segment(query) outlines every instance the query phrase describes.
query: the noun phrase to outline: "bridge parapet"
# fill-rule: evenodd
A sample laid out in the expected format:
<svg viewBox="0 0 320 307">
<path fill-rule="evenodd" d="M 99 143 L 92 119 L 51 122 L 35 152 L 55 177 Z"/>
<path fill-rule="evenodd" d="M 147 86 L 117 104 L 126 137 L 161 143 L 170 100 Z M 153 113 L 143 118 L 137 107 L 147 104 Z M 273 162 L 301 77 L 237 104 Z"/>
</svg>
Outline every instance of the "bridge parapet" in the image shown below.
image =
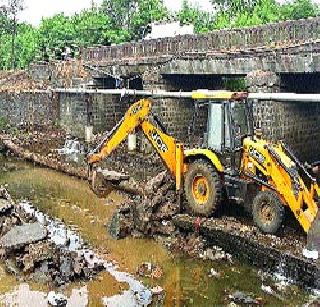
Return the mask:
<svg viewBox="0 0 320 307">
<path fill-rule="evenodd" d="M 212 52 L 226 52 L 234 50 L 249 49 L 256 49 L 260 47 L 282 47 L 306 43 L 320 39 L 320 16 L 312 18 L 278 23 L 238 29 L 229 29 L 217 30 L 206 34 L 188 35 L 184 35 L 173 38 L 146 40 L 142 42 L 129 43 L 108 47 L 95 47 L 87 48 L 82 50 L 82 60 L 89 62 L 98 62 L 111 63 L 117 61 L 124 61 L 129 58 L 140 60 L 151 57 L 172 56 L 177 57 L 182 56 Z"/>
</svg>

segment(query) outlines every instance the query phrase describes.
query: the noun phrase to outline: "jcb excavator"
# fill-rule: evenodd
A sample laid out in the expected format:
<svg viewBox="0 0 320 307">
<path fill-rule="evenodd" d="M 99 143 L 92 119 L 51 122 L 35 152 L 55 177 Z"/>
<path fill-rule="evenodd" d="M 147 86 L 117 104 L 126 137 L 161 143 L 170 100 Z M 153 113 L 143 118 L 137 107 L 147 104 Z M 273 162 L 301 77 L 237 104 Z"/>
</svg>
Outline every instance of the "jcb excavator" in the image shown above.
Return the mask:
<svg viewBox="0 0 320 307">
<path fill-rule="evenodd" d="M 286 145 L 280 142 L 274 144 L 253 133 L 252 103 L 247 98 L 247 93 L 213 91 L 211 92 L 194 92 L 192 98 L 199 102 L 208 103 L 208 122 L 205 143 L 201 148 L 187 149 L 174 138 L 167 134 L 166 130 L 157 117 L 151 114 L 151 99 L 142 99 L 131 106 L 121 121 L 93 151 L 89 153 L 88 158 L 90 169 L 97 163 L 109 155 L 131 133 L 140 128 L 161 157 L 174 179 L 178 195 L 184 194 L 187 202 L 186 209 L 191 213 L 198 216 L 210 216 L 225 199 L 239 203 L 251 203 L 253 221 L 264 233 L 276 233 L 284 219 L 285 206 L 290 209 L 306 233 L 317 218 L 320 195 L 320 189 L 315 179 L 306 168 L 294 155 Z"/>
</svg>

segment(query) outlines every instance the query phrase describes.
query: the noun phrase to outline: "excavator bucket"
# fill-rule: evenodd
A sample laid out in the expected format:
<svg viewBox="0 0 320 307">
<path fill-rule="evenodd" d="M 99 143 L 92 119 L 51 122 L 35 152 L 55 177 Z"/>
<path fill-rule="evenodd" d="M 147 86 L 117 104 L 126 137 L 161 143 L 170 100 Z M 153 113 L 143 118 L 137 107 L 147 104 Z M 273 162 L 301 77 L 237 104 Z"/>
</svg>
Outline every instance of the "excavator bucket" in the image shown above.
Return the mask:
<svg viewBox="0 0 320 307">
<path fill-rule="evenodd" d="M 94 171 L 92 175 L 91 182 L 91 187 L 94 192 L 98 195 L 104 196 L 104 195 L 108 194 L 112 190 L 114 186 L 119 184 L 120 182 L 129 180 L 129 176 L 128 175 L 104 169 L 99 169 L 101 170 Z"/>
</svg>

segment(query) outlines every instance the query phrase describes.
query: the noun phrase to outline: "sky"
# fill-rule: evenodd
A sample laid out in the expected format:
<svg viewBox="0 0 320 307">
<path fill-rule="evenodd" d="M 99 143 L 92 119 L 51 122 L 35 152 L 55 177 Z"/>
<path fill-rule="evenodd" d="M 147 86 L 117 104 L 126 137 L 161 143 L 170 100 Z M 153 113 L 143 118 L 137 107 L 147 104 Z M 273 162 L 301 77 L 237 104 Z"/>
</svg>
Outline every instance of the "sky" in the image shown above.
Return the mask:
<svg viewBox="0 0 320 307">
<path fill-rule="evenodd" d="M 40 22 L 42 17 L 48 17 L 53 15 L 57 13 L 63 12 L 68 15 L 86 8 L 90 7 L 92 0 L 25 0 L 26 10 L 20 14 L 20 21 L 26 21 L 34 25 L 38 25 Z M 178 10 L 181 6 L 182 0 L 164 0 L 167 7 L 172 10 Z M 210 4 L 209 0 L 190 0 L 191 3 L 198 3 L 201 8 L 205 9 L 210 8 Z M 93 0 L 97 3 L 101 3 L 103 0 Z"/>
</svg>

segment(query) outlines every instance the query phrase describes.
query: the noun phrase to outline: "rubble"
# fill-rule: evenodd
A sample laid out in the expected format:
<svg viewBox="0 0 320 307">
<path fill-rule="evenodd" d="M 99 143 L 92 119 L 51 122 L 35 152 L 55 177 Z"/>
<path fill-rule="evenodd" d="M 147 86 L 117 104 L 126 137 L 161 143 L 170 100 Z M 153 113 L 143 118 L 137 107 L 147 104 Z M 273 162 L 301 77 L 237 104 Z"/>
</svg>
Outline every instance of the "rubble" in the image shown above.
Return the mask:
<svg viewBox="0 0 320 307">
<path fill-rule="evenodd" d="M 57 286 L 64 285 L 72 281 L 81 280 L 89 280 L 95 277 L 100 271 L 104 269 L 104 262 L 96 257 L 92 251 L 87 249 L 81 239 L 71 232 L 67 230 L 63 224 L 49 219 L 50 218 L 34 209 L 30 204 L 22 202 L 17 204 L 13 202 L 8 193 L 3 187 L 0 191 L 2 197 L 0 203 L 6 203 L 5 212 L 1 211 L 0 218 L 5 220 L 1 226 L 0 239 L 0 250 L 1 258 L 4 260 L 6 271 L 15 276 L 24 280 L 31 280 Z M 59 303 L 51 305 L 56 306 L 63 306 Z"/>
<path fill-rule="evenodd" d="M 254 299 L 249 295 L 245 293 L 240 291 L 236 291 L 228 296 L 229 300 L 237 304 L 257 305 L 261 305 L 261 303 L 258 299 Z"/>
<path fill-rule="evenodd" d="M 58 293 L 58 294 L 53 291 L 50 291 L 48 294 L 47 301 L 48 299 L 48 304 L 52 306 L 66 306 L 67 304 L 67 298 L 63 295 Z"/>
<path fill-rule="evenodd" d="M 158 234 L 167 235 L 172 235 L 175 231 L 175 227 L 172 222 L 172 218 L 180 211 L 177 201 L 174 183 L 169 173 L 163 171 L 146 183 L 143 196 L 135 195 L 130 197 L 130 200 L 120 205 L 115 213 L 109 226 L 110 233 L 116 238 L 122 238 L 127 235 L 132 234 L 135 230 L 146 236 L 154 236 Z"/>
<path fill-rule="evenodd" d="M 16 249 L 23 247 L 28 244 L 35 243 L 44 239 L 47 237 L 47 232 L 46 228 L 39 223 L 34 223 L 30 224 L 26 224 L 21 226 L 16 226 L 12 228 L 9 232 L 0 239 L 0 247 L 6 249 L 6 250 L 15 248 Z"/>
<path fill-rule="evenodd" d="M 25 91 L 38 90 L 43 90 L 48 88 L 48 82 L 40 80 L 36 80 L 31 77 L 26 71 L 18 70 L 16 71 L 10 71 L 4 72 L 3 70 L 0 74 L 0 92 L 12 92 L 17 93 Z"/>
<path fill-rule="evenodd" d="M 154 279 L 158 279 L 162 277 L 163 273 L 163 271 L 161 267 L 156 265 L 152 263 L 143 263 L 138 267 L 137 272 L 137 274 L 140 276 L 153 278 Z"/>
<path fill-rule="evenodd" d="M 211 267 L 210 272 L 208 276 L 210 277 L 219 278 L 221 277 L 221 273 L 212 268 Z"/>
<path fill-rule="evenodd" d="M 319 252 L 317 250 L 313 250 L 303 249 L 303 256 L 306 258 L 316 260 L 319 258 Z"/>
<path fill-rule="evenodd" d="M 165 294 L 164 289 L 160 286 L 156 286 L 151 289 L 152 295 L 152 303 L 156 306 L 163 306 L 164 304 Z"/>
</svg>

